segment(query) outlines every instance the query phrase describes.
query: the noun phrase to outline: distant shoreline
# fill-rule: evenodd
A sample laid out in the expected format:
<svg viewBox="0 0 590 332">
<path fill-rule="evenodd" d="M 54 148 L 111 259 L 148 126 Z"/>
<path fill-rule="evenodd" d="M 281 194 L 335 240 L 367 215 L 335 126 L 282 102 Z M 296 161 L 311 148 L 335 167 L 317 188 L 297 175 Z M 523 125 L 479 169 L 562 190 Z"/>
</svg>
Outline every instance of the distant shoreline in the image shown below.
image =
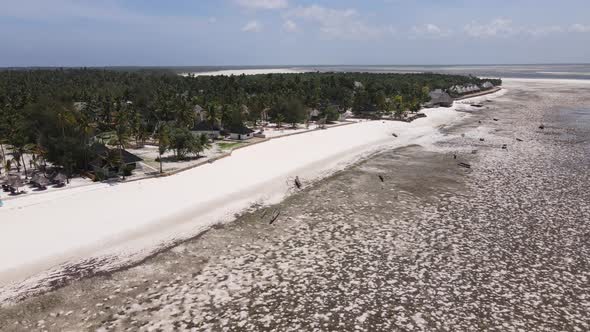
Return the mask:
<svg viewBox="0 0 590 332">
<path fill-rule="evenodd" d="M 426 73 L 434 73 L 452 75 L 471 75 L 483 78 L 524 79 L 569 80 L 581 81 L 590 79 L 590 64 L 540 64 L 518 65 L 501 65 L 494 65 L 335 65 L 297 66 L 293 65 L 281 66 L 242 66 L 180 67 L 172 68 L 180 74 L 194 73 L 196 75 L 236 75 L 254 73 L 262 74 L 283 72 L 287 73 L 310 72 L 352 72 L 375 73 L 405 74 Z"/>
<path fill-rule="evenodd" d="M 495 88 L 488 90 L 470 94 L 464 95 L 453 100 L 458 101 L 472 98 L 486 95 L 495 93 L 503 89 L 501 88 L 503 87 L 495 87 Z"/>
<path fill-rule="evenodd" d="M 276 74 L 292 74 L 305 73 L 310 71 L 299 70 L 294 68 L 262 68 L 258 69 L 233 69 L 213 71 L 201 72 L 188 72 L 178 74 L 184 76 L 226 76 L 255 75 Z"/>
</svg>

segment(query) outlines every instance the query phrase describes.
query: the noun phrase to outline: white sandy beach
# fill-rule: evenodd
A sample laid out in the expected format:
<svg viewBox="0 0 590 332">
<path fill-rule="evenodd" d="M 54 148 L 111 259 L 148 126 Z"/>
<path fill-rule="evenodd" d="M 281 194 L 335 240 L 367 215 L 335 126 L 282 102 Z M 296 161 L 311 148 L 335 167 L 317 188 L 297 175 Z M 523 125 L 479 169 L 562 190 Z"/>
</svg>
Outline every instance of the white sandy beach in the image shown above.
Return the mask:
<svg viewBox="0 0 590 332">
<path fill-rule="evenodd" d="M 229 70 L 225 70 L 205 72 L 183 73 L 182 76 L 194 75 L 195 76 L 229 76 L 250 75 L 273 74 L 288 74 L 301 73 L 306 71 L 304 70 L 289 68 L 273 68 L 271 69 L 245 69 Z"/>
<path fill-rule="evenodd" d="M 7 202 L 0 210 L 0 294 L 0 299 L 10 297 L 8 285 L 18 283 L 32 276 L 27 283 L 36 283 L 44 278 L 44 271 L 58 270 L 60 265 L 97 257 L 110 257 L 109 261 L 94 272 L 111 270 L 139 260 L 168 244 L 197 235 L 216 223 L 233 220 L 235 214 L 256 203 L 273 203 L 279 201 L 293 189 L 293 178 L 298 175 L 305 185 L 344 167 L 364 156 L 386 148 L 415 144 L 428 146 L 437 140 L 438 128 L 469 115 L 450 109 L 424 110 L 428 117 L 409 123 L 386 121 L 368 121 L 274 140 L 235 151 L 232 156 L 170 177 L 151 179 L 114 185 L 102 184 L 25 197 Z M 394 138 L 391 133 L 396 133 L 400 137 Z M 459 103 L 456 107 L 467 107 Z"/>
</svg>

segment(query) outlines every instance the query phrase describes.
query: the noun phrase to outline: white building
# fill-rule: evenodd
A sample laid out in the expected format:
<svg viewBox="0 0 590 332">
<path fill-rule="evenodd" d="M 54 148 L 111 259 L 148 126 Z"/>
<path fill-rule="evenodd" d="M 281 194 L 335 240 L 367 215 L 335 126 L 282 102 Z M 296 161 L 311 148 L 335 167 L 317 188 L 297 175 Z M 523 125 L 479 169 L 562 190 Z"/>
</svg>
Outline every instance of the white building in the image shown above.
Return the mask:
<svg viewBox="0 0 590 332">
<path fill-rule="evenodd" d="M 483 89 L 490 89 L 494 87 L 494 86 L 491 82 L 487 81 L 483 83 L 482 86 Z"/>
<path fill-rule="evenodd" d="M 245 140 L 250 139 L 255 136 L 254 135 L 254 131 L 251 129 L 244 126 L 240 127 L 242 128 L 234 129 L 230 130 L 230 138 L 234 140 Z"/>
<path fill-rule="evenodd" d="M 218 126 L 214 125 L 212 125 L 205 121 L 203 121 L 198 123 L 191 129 L 191 133 L 196 136 L 199 136 L 203 134 L 207 135 L 210 139 L 217 139 L 219 138 L 221 134 L 221 130 Z"/>
<path fill-rule="evenodd" d="M 193 109 L 193 111 L 195 115 L 195 119 L 198 123 L 199 122 L 205 121 L 206 117 L 206 111 L 199 105 L 195 105 Z"/>
</svg>

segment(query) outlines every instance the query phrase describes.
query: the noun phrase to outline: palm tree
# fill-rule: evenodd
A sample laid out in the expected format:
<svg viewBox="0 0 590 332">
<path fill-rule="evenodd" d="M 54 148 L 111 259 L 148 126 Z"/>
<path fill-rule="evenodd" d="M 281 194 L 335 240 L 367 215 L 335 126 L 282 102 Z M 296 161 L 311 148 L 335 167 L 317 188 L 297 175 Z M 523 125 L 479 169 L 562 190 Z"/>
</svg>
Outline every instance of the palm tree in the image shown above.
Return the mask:
<svg viewBox="0 0 590 332">
<path fill-rule="evenodd" d="M 178 100 L 175 105 L 176 113 L 176 119 L 180 127 L 190 127 L 194 125 L 195 119 L 195 115 L 192 108 L 189 103 L 184 100 Z"/>
<path fill-rule="evenodd" d="M 20 172 L 20 166 L 22 165 L 24 169 L 25 179 L 28 179 L 28 175 L 27 171 L 26 164 L 24 157 L 26 150 L 25 146 L 13 146 L 13 159 L 16 161 L 17 165 L 17 172 Z"/>
<path fill-rule="evenodd" d="M 209 104 L 207 107 L 207 119 L 206 119 L 209 124 L 213 126 L 219 125 L 219 124 L 221 120 L 220 116 L 217 111 L 217 106 L 213 104 Z"/>
<path fill-rule="evenodd" d="M 163 173 L 162 160 L 162 156 L 169 148 L 170 144 L 170 140 L 167 126 L 163 125 L 160 128 L 158 138 L 158 146 L 159 158 L 160 173 Z"/>
<path fill-rule="evenodd" d="M 201 134 L 199 138 L 199 142 L 198 142 L 201 148 L 201 151 L 211 148 L 212 145 L 211 144 L 207 135 L 205 134 Z"/>
<path fill-rule="evenodd" d="M 139 113 L 136 113 L 132 118 L 131 128 L 132 132 L 132 136 L 134 136 L 136 145 L 136 147 L 143 147 L 145 140 L 146 139 L 148 134 L 147 131 L 146 126 L 144 121 Z"/>
<path fill-rule="evenodd" d="M 5 170 L 5 171 L 7 174 L 10 173 L 10 172 L 12 168 L 12 164 L 10 160 L 6 159 L 3 166 Z"/>
<path fill-rule="evenodd" d="M 128 114 L 126 108 L 121 108 L 115 117 L 115 136 L 116 140 L 119 150 L 119 158 L 121 163 L 123 159 L 123 151 L 127 142 L 128 142 L 129 138 L 128 134 L 129 130 L 128 124 Z M 123 180 L 125 180 L 125 173 L 123 169 Z"/>
<path fill-rule="evenodd" d="M 227 106 L 225 106 L 221 108 L 220 120 L 222 129 L 225 129 L 226 126 L 230 125 L 232 118 L 232 108 L 226 105 Z"/>
<path fill-rule="evenodd" d="M 122 156 L 120 152 L 121 151 L 110 150 L 112 149 L 107 149 L 106 153 L 103 157 L 107 166 L 109 170 L 112 169 L 118 169 L 119 173 L 121 170 L 122 160 Z"/>
<path fill-rule="evenodd" d="M 78 122 L 78 129 L 82 132 L 83 136 L 84 150 L 84 166 L 87 171 L 88 169 L 88 163 L 89 165 L 88 157 L 90 138 L 91 135 L 94 130 L 95 126 L 89 119 L 86 115 L 82 115 Z"/>
<path fill-rule="evenodd" d="M 1 160 L 7 160 L 6 157 L 4 149 L 5 139 L 0 138 L 0 146 Z"/>
<path fill-rule="evenodd" d="M 191 146 L 190 148 L 191 152 L 193 152 L 197 158 L 201 155 L 200 154 L 204 149 L 203 145 L 201 144 L 201 140 L 199 139 L 193 138 L 193 142 L 191 142 Z"/>
<path fill-rule="evenodd" d="M 38 169 L 39 167 L 39 161 L 43 162 L 44 173 L 47 169 L 46 160 L 47 151 L 46 150 L 43 146 L 39 137 L 36 144 L 32 144 L 30 145 L 29 150 L 32 154 L 34 160 L 37 166 Z"/>
<path fill-rule="evenodd" d="M 282 114 L 278 114 L 276 117 L 277 122 L 277 126 L 278 128 L 282 127 L 282 123 L 284 120 L 284 115 Z"/>
</svg>

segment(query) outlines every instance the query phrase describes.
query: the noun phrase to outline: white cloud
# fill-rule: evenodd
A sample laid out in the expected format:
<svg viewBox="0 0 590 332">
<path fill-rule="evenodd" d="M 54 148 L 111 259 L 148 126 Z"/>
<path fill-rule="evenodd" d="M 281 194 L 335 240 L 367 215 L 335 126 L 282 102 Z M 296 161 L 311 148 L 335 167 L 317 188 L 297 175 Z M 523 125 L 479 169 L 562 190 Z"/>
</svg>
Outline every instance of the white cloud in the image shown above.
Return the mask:
<svg viewBox="0 0 590 332">
<path fill-rule="evenodd" d="M 317 5 L 312 5 L 307 7 L 299 7 L 292 11 L 293 15 L 306 19 L 313 21 L 320 22 L 324 22 L 325 24 L 332 25 L 338 23 L 338 24 L 359 14 L 353 9 L 343 9 L 343 10 L 328 8 Z"/>
<path fill-rule="evenodd" d="M 449 29 L 444 29 L 432 23 L 412 27 L 412 31 L 415 37 L 421 36 L 422 37 L 441 38 L 450 36 L 453 32 Z"/>
<path fill-rule="evenodd" d="M 124 24 L 144 25 L 153 26 L 180 26 L 194 28 L 201 27 L 207 23 L 211 23 L 211 19 L 204 17 L 192 17 L 181 15 L 177 16 L 144 14 L 124 8 L 118 1 L 114 0 L 91 1 L 87 0 L 54 0 L 50 1 L 40 0 L 24 0 L 18 1 L 0 0 L 0 18 L 7 17 L 45 22 L 61 22 L 72 19 L 81 19 L 105 22 L 112 22 Z"/>
<path fill-rule="evenodd" d="M 514 24 L 511 20 L 500 18 L 498 18 L 486 24 L 481 24 L 474 22 L 466 25 L 464 29 L 467 34 L 472 37 L 482 38 L 491 37 L 508 37 L 517 35 L 539 37 L 567 32 L 590 32 L 590 26 L 586 26 L 581 24 L 574 24 L 566 28 L 559 25 L 537 26 L 519 26 Z"/>
<path fill-rule="evenodd" d="M 560 33 L 564 32 L 564 30 L 561 26 L 555 25 L 551 26 L 544 26 L 529 28 L 524 29 L 524 32 L 529 34 L 533 36 L 544 36 L 549 34 Z"/>
<path fill-rule="evenodd" d="M 243 26 L 241 30 L 244 32 L 260 32 L 262 29 L 262 24 L 256 20 L 248 22 L 246 25 Z"/>
<path fill-rule="evenodd" d="M 517 32 L 517 29 L 513 27 L 511 20 L 500 18 L 498 18 L 486 24 L 481 24 L 474 22 L 467 24 L 464 28 L 465 32 L 470 36 L 475 37 L 487 37 L 508 36 L 513 34 Z"/>
<path fill-rule="evenodd" d="M 570 26 L 568 30 L 571 32 L 579 32 L 581 33 L 590 32 L 590 25 L 574 24 Z"/>
<path fill-rule="evenodd" d="M 30 0 L 16 1 L 0 0 L 0 8 L 2 8 L 0 16 L 29 19 L 40 19 L 45 21 L 58 20 L 70 18 L 78 18 L 98 20 L 123 21 L 133 22 L 144 19 L 144 16 L 122 8 L 116 2 L 107 0 L 103 2 L 75 1 L 76 0 L 56 0 L 51 2 L 42 0 Z"/>
<path fill-rule="evenodd" d="M 280 9 L 288 7 L 288 0 L 234 0 L 240 6 L 252 9 Z"/>
<path fill-rule="evenodd" d="M 286 20 L 283 24 L 283 28 L 284 30 L 289 32 L 293 32 L 297 31 L 298 28 L 296 23 L 291 20 Z"/>
<path fill-rule="evenodd" d="M 384 33 L 393 31 L 390 27 L 380 27 L 365 23 L 355 9 L 337 9 L 329 8 L 317 5 L 312 5 L 305 7 L 299 7 L 292 10 L 285 15 L 288 17 L 296 17 L 312 23 L 318 25 L 320 31 L 325 37 L 343 39 L 373 39 L 382 36 Z"/>
</svg>

